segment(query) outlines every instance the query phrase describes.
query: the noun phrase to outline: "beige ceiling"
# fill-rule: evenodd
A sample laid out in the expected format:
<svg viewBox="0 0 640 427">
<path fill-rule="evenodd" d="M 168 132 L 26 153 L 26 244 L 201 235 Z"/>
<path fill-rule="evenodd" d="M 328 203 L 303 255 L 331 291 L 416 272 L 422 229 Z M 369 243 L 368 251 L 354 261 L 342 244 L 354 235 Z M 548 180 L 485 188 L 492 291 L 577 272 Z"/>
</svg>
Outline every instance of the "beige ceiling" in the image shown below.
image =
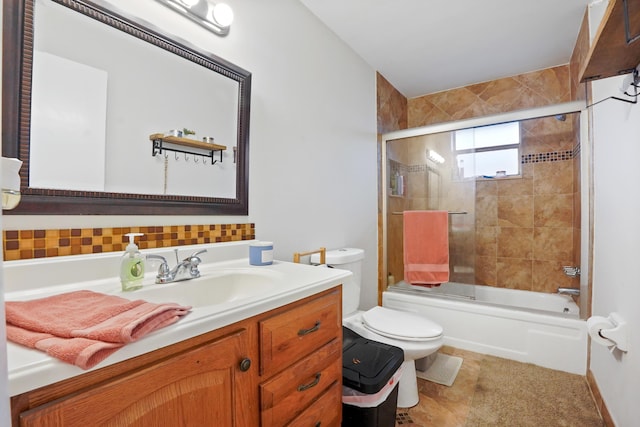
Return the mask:
<svg viewBox="0 0 640 427">
<path fill-rule="evenodd" d="M 587 5 L 594 0 L 299 0 L 347 44 L 403 94 L 409 98 L 568 63 L 570 58 Z"/>
</svg>

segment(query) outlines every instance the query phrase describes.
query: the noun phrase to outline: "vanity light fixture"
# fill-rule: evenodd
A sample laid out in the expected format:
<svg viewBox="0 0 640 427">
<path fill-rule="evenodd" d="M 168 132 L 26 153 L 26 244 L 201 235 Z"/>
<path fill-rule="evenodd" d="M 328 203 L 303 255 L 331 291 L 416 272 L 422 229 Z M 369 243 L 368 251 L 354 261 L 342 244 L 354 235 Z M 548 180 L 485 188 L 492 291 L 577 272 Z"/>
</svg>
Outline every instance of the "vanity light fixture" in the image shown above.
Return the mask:
<svg viewBox="0 0 640 427">
<path fill-rule="evenodd" d="M 186 16 L 188 18 L 211 31 L 220 36 L 225 36 L 229 33 L 230 27 L 234 17 L 233 12 L 230 6 L 224 3 L 218 3 L 214 4 L 207 0 L 156 0 L 159 2 Z"/>
</svg>

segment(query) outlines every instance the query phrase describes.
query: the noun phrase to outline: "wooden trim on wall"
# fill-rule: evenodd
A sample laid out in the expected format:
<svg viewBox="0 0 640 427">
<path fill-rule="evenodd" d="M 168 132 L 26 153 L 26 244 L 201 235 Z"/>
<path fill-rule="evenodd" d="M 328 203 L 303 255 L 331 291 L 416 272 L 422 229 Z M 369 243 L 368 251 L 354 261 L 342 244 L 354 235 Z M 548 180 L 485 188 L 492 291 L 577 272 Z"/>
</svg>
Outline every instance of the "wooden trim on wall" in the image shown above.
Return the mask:
<svg viewBox="0 0 640 427">
<path fill-rule="evenodd" d="M 610 413 L 603 399 L 598 386 L 596 382 L 592 371 L 589 369 L 587 373 L 587 383 L 590 389 L 598 410 L 603 420 L 603 425 L 606 427 L 615 427 L 615 423 L 614 423 Z"/>
</svg>

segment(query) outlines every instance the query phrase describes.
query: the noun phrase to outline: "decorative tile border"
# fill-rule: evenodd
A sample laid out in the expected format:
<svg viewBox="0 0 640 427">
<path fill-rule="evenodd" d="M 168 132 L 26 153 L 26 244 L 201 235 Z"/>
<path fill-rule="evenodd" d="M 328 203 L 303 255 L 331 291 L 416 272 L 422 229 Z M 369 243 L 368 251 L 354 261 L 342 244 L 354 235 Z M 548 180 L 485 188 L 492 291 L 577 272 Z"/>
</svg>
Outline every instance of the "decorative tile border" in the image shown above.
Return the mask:
<svg viewBox="0 0 640 427">
<path fill-rule="evenodd" d="M 581 144 L 579 143 L 575 145 L 573 151 L 573 157 L 577 159 L 581 152 Z"/>
<path fill-rule="evenodd" d="M 396 172 L 400 174 L 404 174 L 409 171 L 409 166 L 403 164 L 397 161 L 390 159 L 389 160 L 390 172 L 390 176 L 395 175 Z"/>
<path fill-rule="evenodd" d="M 418 164 L 416 165 L 410 165 L 406 167 L 406 170 L 411 173 L 426 172 L 430 171 L 438 173 L 439 169 L 438 168 L 433 166 L 430 164 Z"/>
<path fill-rule="evenodd" d="M 524 164 L 531 163 L 552 162 L 559 161 L 570 160 L 574 158 L 574 150 L 567 150 L 563 151 L 559 151 L 542 153 L 536 153 L 524 155 L 521 156 L 521 163 Z"/>
<path fill-rule="evenodd" d="M 92 254 L 123 251 L 128 242 L 127 233 L 143 233 L 144 235 L 137 238 L 138 246 L 142 249 L 248 240 L 255 239 L 255 224 L 251 223 L 239 224 L 182 225 L 166 226 L 117 227 L 111 228 L 24 230 L 3 230 L 3 254 L 6 261 L 50 257 L 70 255 Z"/>
<path fill-rule="evenodd" d="M 569 160 L 576 158 L 580 155 L 581 148 L 581 144 L 576 144 L 572 150 L 559 151 L 521 155 L 521 164 L 562 161 Z M 389 160 L 390 168 L 390 173 L 394 175 L 397 170 L 400 174 L 407 173 L 412 173 L 429 171 L 430 170 L 437 171 L 437 169 L 427 164 L 405 165 L 394 160 Z"/>
</svg>

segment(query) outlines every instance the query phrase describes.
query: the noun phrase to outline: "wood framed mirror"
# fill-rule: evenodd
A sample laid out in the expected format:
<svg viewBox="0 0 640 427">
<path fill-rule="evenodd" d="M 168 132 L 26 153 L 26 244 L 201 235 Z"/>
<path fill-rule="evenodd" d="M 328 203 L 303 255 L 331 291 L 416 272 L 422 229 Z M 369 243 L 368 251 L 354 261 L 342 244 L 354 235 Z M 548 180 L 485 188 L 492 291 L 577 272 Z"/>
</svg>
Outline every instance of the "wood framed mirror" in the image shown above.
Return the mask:
<svg viewBox="0 0 640 427">
<path fill-rule="evenodd" d="M 128 17 L 99 0 L 10 0 L 3 2 L 3 111 L 2 118 L 3 156 L 18 158 L 24 162 L 21 172 L 21 203 L 10 214 L 190 215 L 246 215 L 248 211 L 249 135 L 251 75 L 248 71 L 156 28 L 138 18 Z M 63 93 L 69 104 L 78 108 L 85 98 L 94 105 L 79 107 L 83 111 L 97 111 L 95 124 L 83 129 L 84 118 L 78 119 L 75 113 L 61 114 L 59 105 L 43 104 L 46 80 Z M 184 127 L 197 129 L 197 140 L 183 153 L 183 145 L 167 144 L 159 151 L 152 135 L 170 135 L 170 130 L 180 130 Z M 42 110 L 54 110 L 53 127 L 42 126 Z M 79 82 L 94 71 L 98 77 L 83 87 Z M 68 174 L 66 179 L 39 174 L 48 168 L 54 174 Z M 56 127 L 75 131 L 75 144 L 70 143 L 74 136 L 60 133 Z M 206 143 L 213 138 L 216 149 L 209 157 Z M 102 182 L 92 183 L 91 174 L 105 177 Z M 56 30 L 54 34 L 43 28 L 43 21 Z M 98 89 L 98 96 L 88 95 L 87 88 Z M 58 22 L 58 18 L 71 19 L 74 23 Z M 132 58 L 142 58 L 139 69 Z M 90 62 L 84 57 L 94 57 L 98 63 Z M 78 102 L 71 95 L 75 90 Z M 83 150 L 89 157 L 80 157 Z"/>
</svg>

